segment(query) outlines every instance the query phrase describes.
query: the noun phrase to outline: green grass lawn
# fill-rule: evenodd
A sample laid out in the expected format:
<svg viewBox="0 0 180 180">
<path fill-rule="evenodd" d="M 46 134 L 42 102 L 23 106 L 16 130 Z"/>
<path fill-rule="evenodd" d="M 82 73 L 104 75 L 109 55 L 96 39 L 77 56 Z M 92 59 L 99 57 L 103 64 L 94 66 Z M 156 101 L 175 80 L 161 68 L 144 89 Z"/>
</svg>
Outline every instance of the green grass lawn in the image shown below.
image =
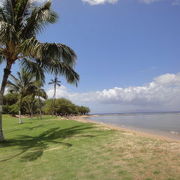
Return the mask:
<svg viewBox="0 0 180 180">
<path fill-rule="evenodd" d="M 24 119 L 24 124 L 20 125 L 18 123 L 18 119 L 5 115 L 4 117 L 4 131 L 7 141 L 6 143 L 0 144 L 0 179 L 3 180 L 88 180 L 92 179 L 101 180 L 142 180 L 140 179 L 149 180 L 153 179 L 156 180 L 180 180 L 180 143 L 178 142 L 159 140 L 140 136 L 134 133 L 112 130 L 89 123 L 83 123 L 71 120 L 57 120 L 59 119 L 46 116 L 42 120 L 35 118 L 32 120 L 28 119 Z"/>
</svg>

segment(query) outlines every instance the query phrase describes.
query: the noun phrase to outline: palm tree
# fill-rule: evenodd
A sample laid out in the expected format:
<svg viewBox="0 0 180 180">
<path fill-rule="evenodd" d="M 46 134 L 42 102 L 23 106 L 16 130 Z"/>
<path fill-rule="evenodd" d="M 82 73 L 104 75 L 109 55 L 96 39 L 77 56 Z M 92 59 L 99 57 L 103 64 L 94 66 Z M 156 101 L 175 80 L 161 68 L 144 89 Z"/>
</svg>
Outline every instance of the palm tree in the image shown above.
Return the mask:
<svg viewBox="0 0 180 180">
<path fill-rule="evenodd" d="M 58 80 L 57 74 L 56 74 L 54 79 L 51 79 L 50 83 L 49 81 L 49 84 L 54 86 L 54 90 L 53 101 L 51 102 L 53 102 L 52 106 L 53 110 L 53 116 L 55 113 L 55 106 L 56 96 L 57 86 L 61 87 L 59 86 L 61 86 L 61 81 Z"/>
<path fill-rule="evenodd" d="M 61 85 L 61 81 L 58 80 L 57 75 L 56 75 L 54 79 L 50 79 L 52 80 L 48 83 L 51 85 L 53 84 L 54 86 L 54 92 L 53 99 L 56 99 L 56 96 L 57 86 L 60 87 Z"/>
<path fill-rule="evenodd" d="M 5 0 L 0 8 L 0 63 L 4 62 L 5 66 L 0 91 L 0 142 L 4 140 L 2 128 L 2 113 L 3 97 L 9 75 L 11 74 L 11 68 L 15 62 L 20 61 L 22 66 L 24 67 L 26 71 L 36 73 L 37 77 L 44 79 L 44 73 L 48 72 L 53 74 L 54 73 L 65 76 L 68 82 L 77 84 L 79 79 L 79 75 L 73 69 L 75 64 L 76 56 L 75 52 L 69 47 L 63 44 L 49 43 L 42 43 L 37 40 L 37 34 L 42 31 L 45 26 L 49 24 L 55 23 L 57 19 L 57 15 L 51 8 L 51 2 L 49 1 L 42 5 L 38 5 L 34 3 L 30 0 Z"/>
<path fill-rule="evenodd" d="M 45 91 L 42 87 L 43 86 L 42 82 L 38 81 L 37 81 L 35 85 L 36 89 L 35 87 L 34 93 L 34 97 L 37 96 L 38 100 L 38 106 L 40 118 L 42 119 L 42 108 L 43 104 L 42 103 L 42 99 L 46 100 L 48 97 Z"/>
<path fill-rule="evenodd" d="M 23 103 L 24 107 L 29 113 L 31 118 L 33 117 L 33 113 L 34 109 L 36 111 L 38 110 L 34 108 L 37 108 L 39 109 L 40 114 L 40 118 L 42 114 L 42 99 L 45 99 L 43 100 L 47 99 L 47 95 L 44 89 L 41 89 L 35 85 L 32 90 L 30 94 L 29 94 L 23 98 Z M 37 106 L 38 104 L 38 107 Z"/>
<path fill-rule="evenodd" d="M 31 95 L 36 87 L 35 85 L 36 81 L 35 76 L 32 74 L 28 73 L 23 69 L 22 68 L 21 72 L 17 72 L 17 77 L 11 74 L 10 76 L 10 80 L 7 83 L 8 89 L 11 93 L 12 92 L 19 94 L 19 103 L 18 101 L 19 109 L 19 122 L 20 124 L 23 123 L 21 118 L 22 106 L 23 98 L 28 95 Z"/>
</svg>

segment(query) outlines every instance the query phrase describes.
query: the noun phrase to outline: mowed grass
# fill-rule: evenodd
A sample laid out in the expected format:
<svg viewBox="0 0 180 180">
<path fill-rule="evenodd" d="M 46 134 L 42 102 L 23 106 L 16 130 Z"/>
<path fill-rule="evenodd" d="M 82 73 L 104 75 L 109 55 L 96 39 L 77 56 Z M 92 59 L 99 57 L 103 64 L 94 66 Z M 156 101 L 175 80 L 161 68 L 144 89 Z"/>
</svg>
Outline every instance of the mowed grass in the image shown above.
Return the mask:
<svg viewBox="0 0 180 180">
<path fill-rule="evenodd" d="M 141 136 L 129 132 L 113 130 L 90 123 L 83 123 L 71 120 L 60 120 L 56 118 L 45 116 L 42 120 L 35 118 L 32 120 L 28 119 L 24 119 L 24 124 L 20 125 L 18 123 L 18 119 L 5 115 L 4 117 L 4 130 L 7 141 L 6 143 L 0 144 L 0 179 L 3 180 L 92 180 L 142 180 L 180 180 L 180 142 L 159 140 Z"/>
</svg>

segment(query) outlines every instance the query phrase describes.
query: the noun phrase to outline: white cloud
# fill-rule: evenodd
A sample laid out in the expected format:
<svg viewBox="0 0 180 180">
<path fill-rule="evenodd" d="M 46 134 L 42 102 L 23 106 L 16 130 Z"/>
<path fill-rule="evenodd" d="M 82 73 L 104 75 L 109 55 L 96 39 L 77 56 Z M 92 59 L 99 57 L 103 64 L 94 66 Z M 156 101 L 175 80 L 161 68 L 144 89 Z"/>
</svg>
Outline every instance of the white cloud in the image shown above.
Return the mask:
<svg viewBox="0 0 180 180">
<path fill-rule="evenodd" d="M 180 110 L 180 74 L 165 74 L 155 78 L 155 79 L 151 82 L 143 86 L 127 87 L 128 88 L 115 87 L 111 89 L 105 89 L 101 91 L 92 92 L 84 93 L 77 93 L 69 92 L 64 86 L 57 89 L 57 97 L 64 97 L 69 99 L 78 104 L 87 105 L 91 108 L 93 112 L 120 112 L 125 111 L 123 112 L 134 111 L 151 111 Z M 50 98 L 53 94 L 53 88 L 47 91 Z"/>
<path fill-rule="evenodd" d="M 138 0 L 143 3 L 149 4 L 160 1 L 164 1 L 162 0 Z"/>
<path fill-rule="evenodd" d="M 82 1 L 87 3 L 91 5 L 98 5 L 108 3 L 113 4 L 119 1 L 117 0 L 82 0 Z"/>
<path fill-rule="evenodd" d="M 43 2 L 52 1 L 50 0 L 29 0 L 32 2 L 45 3 Z"/>
</svg>

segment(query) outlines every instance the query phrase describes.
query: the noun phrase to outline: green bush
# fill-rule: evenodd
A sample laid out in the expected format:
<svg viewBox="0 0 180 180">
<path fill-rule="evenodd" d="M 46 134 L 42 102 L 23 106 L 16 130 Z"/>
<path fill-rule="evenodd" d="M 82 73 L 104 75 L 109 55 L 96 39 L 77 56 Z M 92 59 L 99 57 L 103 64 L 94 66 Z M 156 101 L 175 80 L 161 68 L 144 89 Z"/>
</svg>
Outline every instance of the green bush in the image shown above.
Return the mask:
<svg viewBox="0 0 180 180">
<path fill-rule="evenodd" d="M 90 109 L 87 107 L 82 106 L 78 106 L 72 103 L 71 101 L 64 98 L 60 98 L 55 100 L 51 99 L 45 101 L 45 104 L 43 108 L 43 112 L 46 114 L 49 114 L 64 115 L 62 116 L 67 115 L 73 115 L 86 114 L 90 112 Z"/>
</svg>

